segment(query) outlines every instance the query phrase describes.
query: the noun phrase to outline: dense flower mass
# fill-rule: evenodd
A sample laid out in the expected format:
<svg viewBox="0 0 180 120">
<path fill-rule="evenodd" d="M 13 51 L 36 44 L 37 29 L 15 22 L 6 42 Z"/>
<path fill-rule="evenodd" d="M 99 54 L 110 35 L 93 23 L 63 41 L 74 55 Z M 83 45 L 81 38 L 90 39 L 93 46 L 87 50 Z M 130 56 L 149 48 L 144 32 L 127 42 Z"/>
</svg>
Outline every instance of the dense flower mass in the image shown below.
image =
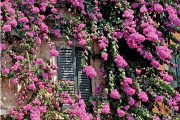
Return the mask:
<svg viewBox="0 0 180 120">
<path fill-rule="evenodd" d="M 173 72 L 179 69 L 171 58 L 176 57 L 179 52 L 179 40 L 178 36 L 180 27 L 179 9 L 180 5 L 178 0 L 163 0 L 161 1 L 143 0 L 50 0 L 7 0 L 0 2 L 1 38 L 0 49 L 2 57 L 1 71 L 2 83 L 9 80 L 10 85 L 14 87 L 18 87 L 18 91 L 16 97 L 18 107 L 10 109 L 6 119 L 15 119 L 19 120 L 28 119 L 32 120 L 57 119 L 80 120 L 105 120 L 109 119 L 146 120 L 152 119 L 157 120 L 168 120 L 175 119 L 170 113 L 158 113 L 153 112 L 153 108 L 156 103 L 163 104 L 164 108 L 158 107 L 159 109 L 167 108 L 175 114 L 179 112 L 180 100 L 180 94 L 170 85 L 175 81 L 180 79 Z M 82 65 L 78 68 L 78 76 L 75 70 L 73 76 L 65 73 L 68 78 L 77 79 L 73 82 L 69 80 L 59 80 L 60 73 L 56 78 L 58 67 L 62 64 L 68 64 L 66 69 L 71 70 L 69 61 L 65 61 L 67 57 L 72 57 L 73 64 Z M 83 67 L 83 71 L 88 77 L 93 78 L 91 83 L 95 86 L 90 90 L 86 88 L 87 82 L 82 75 L 79 76 L 79 68 Z M 63 46 L 68 46 L 67 55 L 66 57 L 56 49 L 58 45 Z M 79 55 L 76 51 L 76 47 L 81 47 L 83 52 L 80 64 L 79 61 Z M 85 102 L 81 98 L 86 98 L 91 90 L 94 96 Z M 59 56 L 64 59 L 63 63 L 59 64 L 55 57 Z M 168 68 L 177 69 L 170 72 L 163 66 L 168 66 Z M 80 82 L 78 78 L 82 78 Z M 81 92 L 85 87 L 85 91 Z"/>
<path fill-rule="evenodd" d="M 97 76 L 97 74 L 95 70 L 92 66 L 86 66 L 85 68 L 84 66 L 83 72 L 85 72 L 88 77 L 93 78 Z"/>
<path fill-rule="evenodd" d="M 102 114 L 109 114 L 110 112 L 110 108 L 108 103 L 105 103 L 102 108 L 101 111 Z"/>
<path fill-rule="evenodd" d="M 125 116 L 125 112 L 122 110 L 118 108 L 117 113 L 118 117 L 124 117 Z"/>
<path fill-rule="evenodd" d="M 166 47 L 168 46 L 158 46 L 157 48 L 156 46 L 156 51 L 160 58 L 160 59 L 165 60 L 171 60 L 172 58 L 171 53 L 172 51 L 171 50 Z"/>
<path fill-rule="evenodd" d="M 108 54 L 106 53 L 102 53 L 102 55 L 101 56 L 104 61 L 107 61 L 108 59 Z"/>
<path fill-rule="evenodd" d="M 139 99 L 143 101 L 143 102 L 147 102 L 148 101 L 148 97 L 146 93 L 145 92 L 142 92 L 138 93 L 138 95 Z"/>
<path fill-rule="evenodd" d="M 145 41 L 145 37 L 142 35 L 138 33 L 131 33 L 133 34 L 129 35 L 127 39 L 126 39 L 129 47 L 132 48 L 137 48 L 138 46 L 138 44 L 140 44 Z"/>
<path fill-rule="evenodd" d="M 98 39 L 98 45 L 100 50 L 104 49 L 108 46 L 109 42 L 103 35 L 99 41 Z"/>
<path fill-rule="evenodd" d="M 120 97 L 120 95 L 118 91 L 117 90 L 117 89 L 113 90 L 112 90 L 110 94 L 110 97 L 114 99 L 119 99 Z"/>
<path fill-rule="evenodd" d="M 5 25 L 2 27 L 2 31 L 5 32 L 10 32 L 12 30 L 10 25 Z"/>
<path fill-rule="evenodd" d="M 172 76 L 167 74 L 168 73 L 161 73 L 161 75 L 164 81 L 170 82 L 170 84 L 173 80 L 173 77 Z"/>
<path fill-rule="evenodd" d="M 114 63 L 115 62 L 119 68 L 124 68 L 128 65 L 124 58 L 122 56 L 118 55 L 115 57 Z"/>
<path fill-rule="evenodd" d="M 58 55 L 58 51 L 56 50 L 51 50 L 50 53 L 51 56 L 53 56 L 57 57 Z"/>
</svg>

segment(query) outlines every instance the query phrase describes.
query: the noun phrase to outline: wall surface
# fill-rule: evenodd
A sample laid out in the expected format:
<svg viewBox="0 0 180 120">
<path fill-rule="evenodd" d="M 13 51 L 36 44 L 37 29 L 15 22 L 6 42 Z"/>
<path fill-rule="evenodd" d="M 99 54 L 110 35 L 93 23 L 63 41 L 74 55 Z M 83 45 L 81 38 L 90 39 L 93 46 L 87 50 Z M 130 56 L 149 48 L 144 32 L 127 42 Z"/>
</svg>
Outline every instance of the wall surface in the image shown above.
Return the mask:
<svg viewBox="0 0 180 120">
<path fill-rule="evenodd" d="M 1 84 L 1 97 L 0 101 L 1 105 L 1 109 L 0 113 L 3 114 L 7 112 L 5 111 L 9 108 L 11 108 L 17 106 L 16 101 L 16 95 L 18 92 L 19 91 L 23 89 L 23 85 L 18 85 L 18 87 L 17 88 L 13 87 L 10 83 L 11 80 L 6 79 L 2 79 L 0 80 Z M 37 59 L 38 58 L 43 58 L 45 60 L 50 60 L 50 62 L 57 65 L 57 58 L 53 57 L 52 59 L 49 54 L 49 50 L 47 45 L 44 41 L 38 49 Z M 97 77 L 91 80 L 92 88 L 92 95 L 95 95 L 95 90 L 100 84 L 102 79 L 100 75 L 98 74 Z M 90 60 L 90 63 L 96 70 L 98 72 L 100 71 L 100 60 L 97 58 Z M 9 56 L 5 55 L 6 56 L 3 56 L 1 60 L 2 65 L 9 66 L 13 63 L 11 63 L 11 58 Z M 59 45 L 66 46 L 67 46 L 66 42 L 62 39 L 59 39 L 51 38 L 56 46 L 61 46 Z M 93 43 L 93 48 L 96 54 L 100 53 L 99 52 L 97 45 L 97 43 Z M 76 40 L 73 40 L 73 47 L 79 47 Z M 58 76 L 57 73 L 56 73 L 53 78 L 54 81 L 56 81 L 58 80 Z"/>
<path fill-rule="evenodd" d="M 0 85 L 1 91 L 0 102 L 0 106 L 1 110 L 0 113 L 3 114 L 5 113 L 7 108 L 11 108 L 12 107 L 17 106 L 16 103 L 16 95 L 17 91 L 21 90 L 23 88 L 22 85 L 18 85 L 18 88 L 16 88 L 10 85 L 10 80 L 6 79 L 0 79 L 1 87 Z M 100 85 L 103 80 L 99 73 L 100 71 L 100 59 L 96 58 L 90 60 L 90 64 L 95 68 L 98 73 L 96 78 L 92 79 L 92 95 L 95 95 L 96 89 L 96 88 L 100 86 Z M 49 60 L 55 64 L 57 64 L 57 62 L 56 58 L 50 58 L 49 54 L 49 50 L 46 44 L 46 43 L 43 42 L 41 46 L 39 47 L 38 52 L 38 58 L 42 58 L 48 60 Z M 9 56 L 5 55 L 6 56 L 1 57 L 1 64 L 5 66 L 9 66 L 13 63 L 11 63 L 11 59 Z M 66 45 L 66 43 L 64 40 L 60 39 L 51 38 L 54 42 L 56 47 L 57 46 L 62 45 Z M 99 54 L 100 52 L 98 48 L 97 41 L 93 41 L 93 47 L 95 54 Z M 73 16 L 65 10 L 58 10 L 65 15 L 69 16 Z M 58 80 L 57 73 L 54 77 L 54 81 Z M 179 40 L 180 38 L 180 34 L 175 34 L 175 35 Z M 75 40 L 74 42 L 74 46 L 77 46 L 77 42 Z M 165 69 L 165 67 L 162 68 Z M 50 25 L 51 27 L 51 24 Z"/>
</svg>

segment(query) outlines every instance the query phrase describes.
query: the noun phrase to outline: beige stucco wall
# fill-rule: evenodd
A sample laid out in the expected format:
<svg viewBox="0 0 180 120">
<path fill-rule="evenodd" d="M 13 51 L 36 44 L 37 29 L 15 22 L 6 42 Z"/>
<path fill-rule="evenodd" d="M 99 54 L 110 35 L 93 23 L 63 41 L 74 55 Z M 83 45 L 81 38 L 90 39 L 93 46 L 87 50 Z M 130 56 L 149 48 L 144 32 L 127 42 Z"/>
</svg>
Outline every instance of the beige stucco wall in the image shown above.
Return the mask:
<svg viewBox="0 0 180 120">
<path fill-rule="evenodd" d="M 23 88 L 22 85 L 19 85 L 18 88 L 14 87 L 10 84 L 10 79 L 2 79 L 0 80 L 1 84 L 1 97 L 0 101 L 1 105 L 1 110 L 4 109 L 10 108 L 16 106 L 17 106 L 16 101 L 16 96 L 17 92 L 21 90 Z M 38 49 L 37 58 L 43 58 L 45 60 L 50 60 L 50 62 L 56 64 L 57 66 L 57 58 L 53 57 L 50 57 L 49 52 L 49 50 L 47 45 L 44 41 L 39 48 L 38 46 Z M 101 78 L 102 77 L 98 74 L 96 78 L 92 79 L 91 84 L 92 82 L 92 95 L 95 95 L 95 88 L 100 85 Z M 96 70 L 98 73 L 100 70 L 100 60 L 96 58 L 96 59 L 93 60 L 92 58 L 90 61 L 90 63 Z M 2 64 L 6 66 L 10 66 L 11 64 L 11 58 L 7 55 L 6 55 L 0 60 L 2 60 Z M 67 45 L 65 41 L 63 39 L 59 39 L 51 38 L 56 46 L 62 45 L 66 46 Z M 98 45 L 93 45 L 94 47 L 95 53 L 99 53 L 99 52 L 96 46 Z M 54 74 L 54 81 L 58 80 L 58 77 L 57 72 L 55 76 Z M 76 40 L 74 40 L 73 43 L 74 43 L 73 46 L 78 46 Z M 94 43 L 92 44 L 96 44 L 98 43 Z M 3 112 L 2 110 L 1 112 Z"/>
</svg>

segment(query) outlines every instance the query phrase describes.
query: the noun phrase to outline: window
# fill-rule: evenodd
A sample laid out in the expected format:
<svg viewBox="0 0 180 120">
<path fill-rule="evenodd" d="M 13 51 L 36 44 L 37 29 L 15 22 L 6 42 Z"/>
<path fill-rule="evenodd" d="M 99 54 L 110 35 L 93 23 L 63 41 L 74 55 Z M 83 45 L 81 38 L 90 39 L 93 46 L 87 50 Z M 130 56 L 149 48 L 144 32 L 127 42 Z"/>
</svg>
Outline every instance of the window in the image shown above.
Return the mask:
<svg viewBox="0 0 180 120">
<path fill-rule="evenodd" d="M 83 53 L 84 50 L 83 49 L 78 47 L 74 48 L 67 46 L 58 46 L 57 48 L 59 52 L 58 61 L 57 59 L 58 65 L 58 79 L 61 80 L 70 80 L 75 82 L 75 84 L 71 86 L 70 87 L 79 94 L 81 95 L 82 99 L 84 99 L 86 103 L 88 101 L 91 93 L 91 81 L 82 70 L 81 64 L 81 60 Z"/>
<path fill-rule="evenodd" d="M 180 57 L 176 56 L 178 57 L 175 57 L 173 56 L 172 62 L 178 65 L 176 66 L 178 67 L 174 68 L 170 67 L 170 71 L 174 73 L 175 74 L 175 78 L 173 84 L 173 85 L 175 88 L 179 88 L 180 86 L 180 80 L 179 82 L 180 78 Z"/>
</svg>

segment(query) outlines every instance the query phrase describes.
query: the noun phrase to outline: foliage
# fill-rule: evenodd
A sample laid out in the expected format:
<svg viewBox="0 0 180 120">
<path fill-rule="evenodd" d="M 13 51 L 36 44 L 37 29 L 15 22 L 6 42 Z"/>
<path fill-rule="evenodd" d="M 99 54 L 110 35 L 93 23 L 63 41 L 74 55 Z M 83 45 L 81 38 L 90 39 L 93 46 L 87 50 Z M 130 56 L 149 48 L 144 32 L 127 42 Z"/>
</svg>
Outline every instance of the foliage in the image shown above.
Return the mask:
<svg viewBox="0 0 180 120">
<path fill-rule="evenodd" d="M 34 120 L 45 119 L 53 119 L 55 115 L 59 115 L 65 119 L 79 119 L 83 120 L 94 119 L 114 119 L 143 120 L 152 119 L 156 120 L 163 119 L 171 119 L 172 115 L 155 114 L 152 110 L 154 102 L 162 102 L 170 107 L 174 112 L 179 112 L 180 94 L 171 87 L 173 76 L 166 70 L 160 68 L 165 64 L 173 67 L 177 66 L 171 62 L 172 57 L 172 53 L 176 55 L 179 51 L 179 41 L 173 34 L 180 31 L 179 7 L 178 0 L 164 0 L 160 1 L 146 0 L 137 0 L 133 1 L 129 0 L 51 0 L 48 1 L 44 0 L 19 0 L 15 1 L 11 0 L 7 0 L 1 3 L 1 36 L 2 40 L 1 47 L 1 51 L 2 55 L 9 55 L 12 59 L 12 66 L 8 67 L 2 66 L 2 76 L 0 77 L 11 79 L 12 85 L 25 84 L 24 88 L 18 95 L 18 102 L 19 107 L 9 111 L 8 119 L 30 119 Z M 86 112 L 84 102 L 76 95 L 67 90 L 66 82 L 54 81 L 53 79 L 57 66 L 50 62 L 37 57 L 37 49 L 44 41 L 50 50 L 49 54 L 53 57 L 57 57 L 58 53 L 51 38 L 53 37 L 65 39 L 68 45 L 72 46 L 72 39 L 76 40 L 79 46 L 83 47 L 86 53 L 82 61 L 84 70 L 89 77 L 94 78 L 97 74 L 94 68 L 87 63 L 87 56 L 94 58 L 93 43 L 97 44 L 101 53 L 101 64 L 104 80 L 102 84 L 98 89 L 97 95 L 93 98 L 91 102 L 93 106 L 93 119 L 91 115 Z M 58 10 L 63 8 L 73 16 L 68 16 Z M 69 104 L 74 107 L 70 109 L 61 109 L 65 104 Z"/>
</svg>

